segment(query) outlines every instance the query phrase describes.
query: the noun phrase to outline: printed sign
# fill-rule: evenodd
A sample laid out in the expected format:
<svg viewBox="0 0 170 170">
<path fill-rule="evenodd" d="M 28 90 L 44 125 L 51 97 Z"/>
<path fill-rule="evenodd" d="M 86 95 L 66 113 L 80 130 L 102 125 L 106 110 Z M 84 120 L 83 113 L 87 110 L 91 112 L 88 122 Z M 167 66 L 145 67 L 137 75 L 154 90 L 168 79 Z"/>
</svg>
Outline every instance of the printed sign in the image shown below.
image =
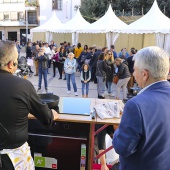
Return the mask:
<svg viewBox="0 0 170 170">
<path fill-rule="evenodd" d="M 81 170 L 84 170 L 86 165 L 86 144 L 82 144 L 81 147 L 81 154 L 80 167 Z"/>
<path fill-rule="evenodd" d="M 40 167 L 53 169 L 57 169 L 57 159 L 48 157 L 37 156 L 37 154 L 35 154 L 34 157 L 34 161 L 35 167 Z"/>
</svg>

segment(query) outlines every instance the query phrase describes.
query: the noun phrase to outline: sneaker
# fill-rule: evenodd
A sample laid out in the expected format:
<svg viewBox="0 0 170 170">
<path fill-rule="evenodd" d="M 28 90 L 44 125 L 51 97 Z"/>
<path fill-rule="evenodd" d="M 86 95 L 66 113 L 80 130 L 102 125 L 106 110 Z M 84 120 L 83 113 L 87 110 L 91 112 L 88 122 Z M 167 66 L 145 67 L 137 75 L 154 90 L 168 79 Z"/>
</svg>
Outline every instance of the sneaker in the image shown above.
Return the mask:
<svg viewBox="0 0 170 170">
<path fill-rule="evenodd" d="M 59 80 L 63 78 L 61 77 L 58 78 Z"/>
<path fill-rule="evenodd" d="M 41 89 L 40 86 L 37 90 L 38 93 Z"/>
<path fill-rule="evenodd" d="M 98 96 L 99 99 L 104 99 L 106 98 L 102 96 Z"/>
<path fill-rule="evenodd" d="M 75 96 L 78 96 L 78 94 L 79 93 L 75 92 Z"/>
<path fill-rule="evenodd" d="M 67 94 L 71 94 L 71 91 L 69 90 L 68 89 Z"/>
<path fill-rule="evenodd" d="M 48 89 L 46 87 L 45 89 L 46 93 L 48 93 Z"/>
<path fill-rule="evenodd" d="M 110 98 L 111 97 L 114 97 L 114 94 L 113 93 L 109 93 Z"/>
</svg>

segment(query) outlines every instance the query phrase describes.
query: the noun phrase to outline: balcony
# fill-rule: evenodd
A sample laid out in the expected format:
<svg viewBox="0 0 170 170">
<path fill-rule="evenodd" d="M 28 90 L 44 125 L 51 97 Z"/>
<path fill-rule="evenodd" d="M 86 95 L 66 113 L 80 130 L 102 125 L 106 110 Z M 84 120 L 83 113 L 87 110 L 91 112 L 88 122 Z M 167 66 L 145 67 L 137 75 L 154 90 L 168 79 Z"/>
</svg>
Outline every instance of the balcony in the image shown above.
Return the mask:
<svg viewBox="0 0 170 170">
<path fill-rule="evenodd" d="M 37 0 L 25 0 L 25 6 L 28 7 L 32 6 L 33 7 L 38 7 L 38 3 Z"/>
</svg>

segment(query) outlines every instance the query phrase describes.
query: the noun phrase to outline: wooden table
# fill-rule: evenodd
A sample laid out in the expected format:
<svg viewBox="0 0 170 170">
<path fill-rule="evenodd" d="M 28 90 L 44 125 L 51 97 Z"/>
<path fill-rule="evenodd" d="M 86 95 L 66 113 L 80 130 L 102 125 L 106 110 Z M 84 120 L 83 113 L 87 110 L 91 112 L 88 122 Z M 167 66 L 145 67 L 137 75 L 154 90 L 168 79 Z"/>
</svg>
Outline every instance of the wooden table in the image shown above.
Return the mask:
<svg viewBox="0 0 170 170">
<path fill-rule="evenodd" d="M 101 120 L 97 115 L 94 120 L 93 118 L 92 120 L 92 116 L 87 116 L 75 115 L 63 114 L 59 114 L 59 118 L 55 121 L 67 122 L 84 123 L 88 123 L 90 126 L 89 138 L 88 153 L 88 163 L 87 168 L 88 170 L 92 170 L 93 162 L 93 158 L 94 140 L 95 128 L 95 124 L 105 124 L 109 125 L 118 124 L 120 123 L 120 119 L 115 118 L 111 119 L 107 119 Z M 112 101 L 114 100 L 110 100 L 104 99 L 106 100 L 98 99 L 91 98 L 91 108 L 92 108 L 97 104 L 104 102 L 107 102 Z M 28 117 L 30 119 L 35 119 L 35 117 L 33 115 L 29 114 Z"/>
</svg>

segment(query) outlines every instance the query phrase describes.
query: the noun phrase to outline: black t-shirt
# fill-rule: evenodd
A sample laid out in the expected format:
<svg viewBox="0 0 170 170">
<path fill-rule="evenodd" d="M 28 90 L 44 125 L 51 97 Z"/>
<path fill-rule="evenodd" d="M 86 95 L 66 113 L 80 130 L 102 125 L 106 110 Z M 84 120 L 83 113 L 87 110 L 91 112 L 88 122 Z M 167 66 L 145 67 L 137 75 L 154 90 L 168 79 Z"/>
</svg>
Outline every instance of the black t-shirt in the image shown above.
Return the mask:
<svg viewBox="0 0 170 170">
<path fill-rule="evenodd" d="M 12 149 L 16 148 L 20 146 L 27 141 L 28 135 L 28 115 L 29 113 L 33 114 L 36 118 L 40 120 L 43 125 L 50 126 L 52 123 L 53 119 L 53 115 L 51 111 L 48 107 L 47 104 L 42 103 L 40 98 L 37 94 L 34 87 L 33 86 L 30 82 L 26 80 L 15 76 L 5 71 L 0 71 L 0 122 L 4 128 L 8 131 L 9 135 L 4 144 L 0 143 L 0 150 L 5 149 Z M 0 138 L 1 136 L 1 131 L 0 133 Z"/>
</svg>

